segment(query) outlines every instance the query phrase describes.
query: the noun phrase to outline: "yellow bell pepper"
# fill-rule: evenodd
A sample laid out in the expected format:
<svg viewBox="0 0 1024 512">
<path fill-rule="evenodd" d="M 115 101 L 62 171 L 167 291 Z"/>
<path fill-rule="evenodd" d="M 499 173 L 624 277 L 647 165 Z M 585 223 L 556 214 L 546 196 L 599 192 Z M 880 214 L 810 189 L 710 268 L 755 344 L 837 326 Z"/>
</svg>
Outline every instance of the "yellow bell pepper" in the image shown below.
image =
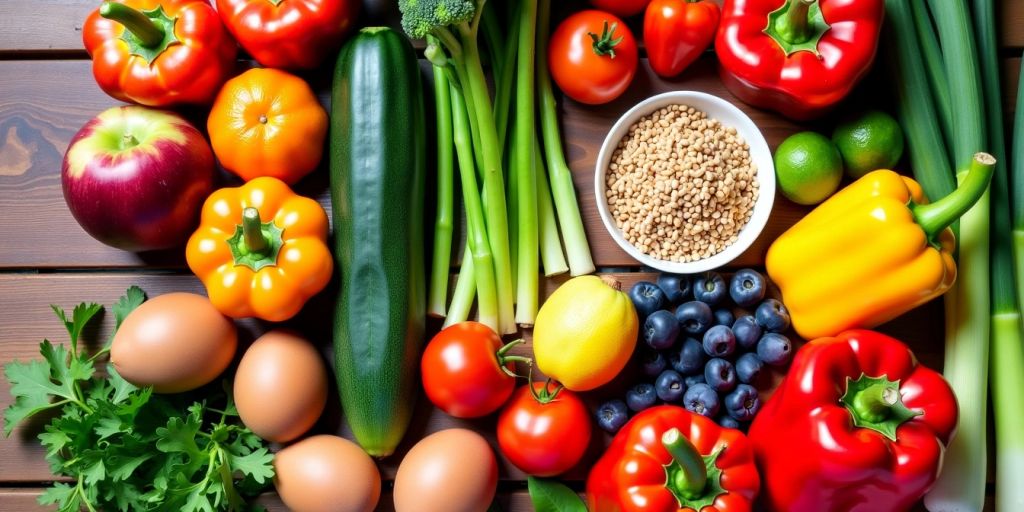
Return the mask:
<svg viewBox="0 0 1024 512">
<path fill-rule="evenodd" d="M 323 289 L 329 281 L 333 270 L 333 260 L 326 244 L 328 232 L 328 218 L 323 208 L 315 200 L 297 195 L 280 179 L 260 176 L 237 188 L 223 188 L 210 195 L 202 209 L 200 225 L 187 243 L 186 258 L 189 267 L 204 284 L 211 302 L 223 314 L 233 318 L 256 317 L 271 321 L 284 321 L 297 314 L 308 299 Z"/>
<path fill-rule="evenodd" d="M 953 256 L 956 241 L 949 226 L 968 210 L 984 193 L 992 176 L 994 160 L 990 155 L 979 153 L 961 186 L 946 197 L 929 205 L 918 182 L 889 170 L 875 170 L 854 182 L 820 205 L 776 240 L 769 249 L 766 260 L 767 273 L 779 288 L 796 332 L 806 339 L 832 336 L 851 328 L 871 328 L 894 318 L 944 293 L 954 284 L 957 269 Z"/>
</svg>

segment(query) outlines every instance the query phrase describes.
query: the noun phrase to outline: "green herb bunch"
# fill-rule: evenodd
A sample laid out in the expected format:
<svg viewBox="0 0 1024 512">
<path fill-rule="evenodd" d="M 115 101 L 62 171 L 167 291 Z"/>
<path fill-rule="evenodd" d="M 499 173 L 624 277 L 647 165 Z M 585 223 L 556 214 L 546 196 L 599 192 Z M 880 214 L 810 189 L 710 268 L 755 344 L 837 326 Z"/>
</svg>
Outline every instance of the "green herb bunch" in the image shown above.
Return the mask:
<svg viewBox="0 0 1024 512">
<path fill-rule="evenodd" d="M 69 347 L 44 340 L 39 347 L 43 360 L 9 363 L 4 368 L 15 402 L 4 412 L 4 432 L 7 437 L 19 422 L 48 410 L 55 414 L 38 437 L 47 451 L 46 458 L 54 474 L 71 478 L 71 483 L 57 482 L 38 499 L 43 504 L 54 504 L 62 511 L 96 510 L 203 511 L 248 509 L 246 498 L 257 494 L 273 479 L 272 456 L 260 438 L 239 423 L 237 410 L 228 394 L 206 398 L 226 404 L 218 410 L 203 400 L 189 403 L 181 396 L 154 395 L 151 387 L 137 388 L 122 378 L 109 363 L 106 367 L 108 377 L 96 375 L 96 363 L 109 352 L 110 343 L 93 355 L 78 349 L 83 328 L 104 308 L 96 303 L 76 305 L 69 321 L 63 309 L 51 306 L 70 334 Z M 126 316 L 146 299 L 142 289 L 132 286 L 114 306 L 115 332 Z"/>
</svg>

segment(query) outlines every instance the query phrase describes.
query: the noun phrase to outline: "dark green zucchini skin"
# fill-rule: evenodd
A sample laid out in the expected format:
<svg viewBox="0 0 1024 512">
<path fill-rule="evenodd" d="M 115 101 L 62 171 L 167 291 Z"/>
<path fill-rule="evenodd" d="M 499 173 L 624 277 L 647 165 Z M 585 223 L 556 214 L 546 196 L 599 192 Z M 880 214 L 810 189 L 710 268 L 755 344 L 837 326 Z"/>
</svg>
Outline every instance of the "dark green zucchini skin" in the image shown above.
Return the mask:
<svg viewBox="0 0 1024 512">
<path fill-rule="evenodd" d="M 425 114 L 420 73 L 415 52 L 405 36 L 391 29 L 374 27 L 361 30 L 340 50 L 333 77 L 330 132 L 330 187 L 333 206 L 334 254 L 341 281 L 334 314 L 333 337 L 337 383 L 345 417 L 359 444 L 372 456 L 381 457 L 392 454 L 408 428 L 417 392 L 419 355 L 424 335 L 426 308 L 423 225 L 424 182 L 426 170 Z"/>
</svg>

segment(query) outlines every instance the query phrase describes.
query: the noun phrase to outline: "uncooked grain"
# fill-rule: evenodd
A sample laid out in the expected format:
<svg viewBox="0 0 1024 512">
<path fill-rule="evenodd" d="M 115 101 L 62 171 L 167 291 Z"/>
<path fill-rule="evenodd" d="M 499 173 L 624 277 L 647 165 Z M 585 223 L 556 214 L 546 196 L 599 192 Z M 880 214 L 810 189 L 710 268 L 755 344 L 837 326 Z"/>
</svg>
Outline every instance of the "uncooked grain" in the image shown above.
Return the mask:
<svg viewBox="0 0 1024 512">
<path fill-rule="evenodd" d="M 644 253 L 663 261 L 688 262 L 710 257 L 736 242 L 739 233 L 749 220 L 758 197 L 757 169 L 751 158 L 748 144 L 737 134 L 735 128 L 723 126 L 718 120 L 710 118 L 702 111 L 685 105 L 672 105 L 660 109 L 636 121 L 614 151 L 606 178 L 606 199 L 611 214 L 627 241 Z"/>
</svg>

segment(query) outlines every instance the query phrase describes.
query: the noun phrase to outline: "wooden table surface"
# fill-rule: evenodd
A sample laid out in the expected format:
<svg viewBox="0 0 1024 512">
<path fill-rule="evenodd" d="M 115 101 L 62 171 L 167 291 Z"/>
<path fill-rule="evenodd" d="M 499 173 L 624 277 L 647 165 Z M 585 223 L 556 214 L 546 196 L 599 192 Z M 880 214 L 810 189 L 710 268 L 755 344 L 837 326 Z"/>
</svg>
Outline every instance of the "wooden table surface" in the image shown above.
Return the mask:
<svg viewBox="0 0 1024 512">
<path fill-rule="evenodd" d="M 181 249 L 152 254 L 134 254 L 107 247 L 87 236 L 72 218 L 63 201 L 59 179 L 62 156 L 72 135 L 91 117 L 117 103 L 96 87 L 81 39 L 82 22 L 98 0 L 3 0 L 0 4 L 0 364 L 38 357 L 38 343 L 44 338 L 64 340 L 63 328 L 50 311 L 49 303 L 69 308 L 84 300 L 110 305 L 131 284 L 139 285 L 151 296 L 175 290 L 202 292 L 200 282 L 187 271 Z M 626 285 L 651 276 L 616 246 L 600 223 L 592 192 L 593 166 L 601 142 L 614 120 L 638 101 L 660 91 L 698 89 L 732 101 L 754 119 L 772 148 L 800 127 L 777 116 L 747 107 L 733 98 L 718 80 L 713 55 L 708 54 L 676 80 L 663 80 L 652 73 L 643 58 L 635 81 L 623 97 L 603 107 L 588 107 L 567 100 L 559 103 L 566 145 L 595 261 L 601 272 L 616 272 Z M 36 422 L 17 428 L 9 438 L 0 439 L 0 511 L 39 510 L 35 498 L 53 479 L 36 438 L 43 424 Z M 942 307 L 934 301 L 881 328 L 909 343 L 925 365 L 942 368 Z M 1012 110 L 1024 38 L 1024 0 L 1001 1 L 1001 54 L 1007 110 Z M 424 434 L 457 425 L 482 432 L 494 446 L 494 420 L 458 421 L 433 408 L 420 395 L 413 425 L 396 455 L 379 463 L 385 480 L 392 479 L 403 453 Z M 769 243 L 808 211 L 779 196 L 768 226 L 756 243 L 729 267 L 760 266 Z M 323 295 L 314 299 L 298 319 L 290 322 L 327 351 L 330 344 L 330 305 Z M 504 510 L 531 511 L 523 474 L 502 460 L 498 500 Z M 325 207 L 329 207 L 326 172 L 323 168 L 297 185 L 298 192 L 318 198 Z M 597 436 L 583 464 L 563 477 L 574 488 L 581 491 L 587 464 L 596 460 L 609 436 Z M 335 398 L 314 431 L 347 435 Z M 307 76 L 327 103 L 329 85 L 323 72 Z M 245 342 L 268 328 L 262 322 L 241 322 Z M 856 94 L 849 102 L 859 108 L 879 101 L 878 95 Z M 0 378 L 0 408 L 6 408 L 11 400 L 8 383 Z M 260 500 L 272 510 L 286 509 L 270 492 Z M 191 110 L 185 113 L 200 126 L 205 126 L 205 111 Z M 104 336 L 111 328 L 111 315 L 106 315 L 96 336 Z M 380 510 L 392 510 L 387 482 Z M 599 390 L 587 397 L 594 404 L 612 392 Z M 876 90 L 885 91 L 884 77 L 872 75 Z M 547 280 L 546 291 L 551 292 L 563 279 Z M 827 121 L 815 126 L 828 131 Z"/>
</svg>

